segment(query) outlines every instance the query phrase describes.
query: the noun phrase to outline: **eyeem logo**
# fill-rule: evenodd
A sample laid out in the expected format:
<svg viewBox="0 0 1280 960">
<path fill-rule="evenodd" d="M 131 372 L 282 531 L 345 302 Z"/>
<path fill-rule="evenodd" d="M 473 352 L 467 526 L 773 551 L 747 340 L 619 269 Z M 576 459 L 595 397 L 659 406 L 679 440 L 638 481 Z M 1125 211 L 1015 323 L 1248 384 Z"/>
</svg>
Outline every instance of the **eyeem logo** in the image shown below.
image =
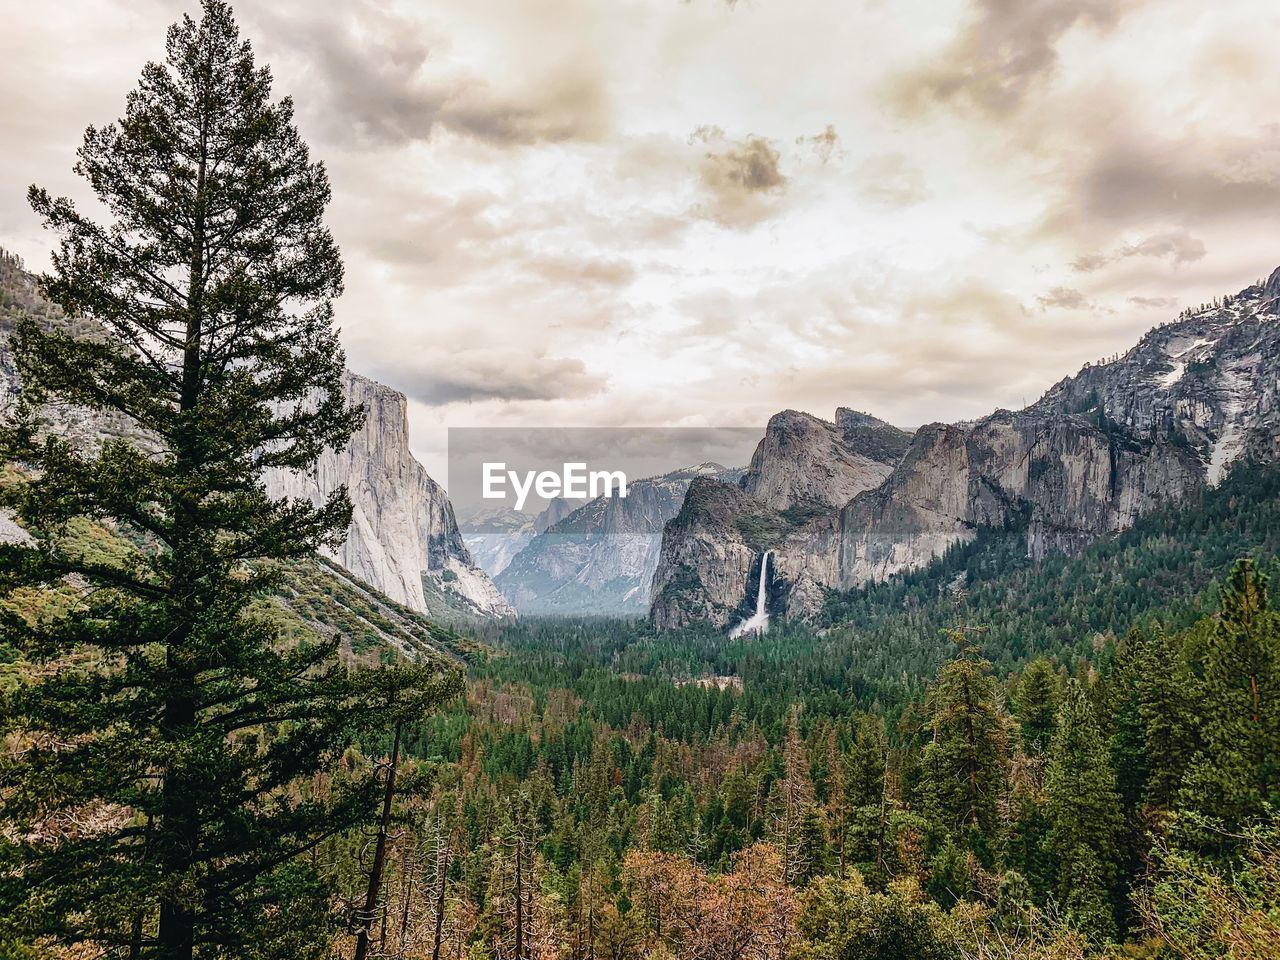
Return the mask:
<svg viewBox="0 0 1280 960">
<path fill-rule="evenodd" d="M 530 491 L 547 500 L 561 497 L 572 499 L 595 498 L 600 496 L 625 498 L 627 494 L 627 478 L 623 471 L 588 471 L 586 462 L 563 463 L 561 473 L 548 470 L 519 472 L 507 469 L 506 462 L 483 462 L 482 496 L 486 499 L 506 500 L 508 483 L 515 494 L 515 510 L 522 510 Z"/>
</svg>

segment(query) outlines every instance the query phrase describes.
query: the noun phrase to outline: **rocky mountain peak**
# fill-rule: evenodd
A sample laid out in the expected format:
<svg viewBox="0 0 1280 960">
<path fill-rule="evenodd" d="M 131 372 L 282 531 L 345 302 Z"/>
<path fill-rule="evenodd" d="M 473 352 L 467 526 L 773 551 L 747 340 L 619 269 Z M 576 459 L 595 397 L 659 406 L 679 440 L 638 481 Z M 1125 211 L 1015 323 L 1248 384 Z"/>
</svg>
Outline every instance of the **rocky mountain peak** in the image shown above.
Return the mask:
<svg viewBox="0 0 1280 960">
<path fill-rule="evenodd" d="M 835 423 L 795 410 L 784 410 L 771 418 L 742 483 L 745 491 L 773 510 L 785 510 L 796 505 L 817 504 L 838 508 L 863 491 L 877 487 L 888 475 L 895 461 L 905 448 L 909 435 L 875 418 L 844 408 L 837 410 Z"/>
<path fill-rule="evenodd" d="M 1178 319 L 1149 331 L 1131 350 L 1109 362 L 1088 366 L 1053 387 L 1032 409 L 1051 414 L 1087 414 L 1101 418 L 1135 438 L 1167 440 L 1179 444 L 1196 454 L 1207 482 L 1217 484 L 1229 464 L 1248 451 L 1269 457 L 1276 453 L 1280 414 L 1276 385 L 1280 368 L 1280 276 L 1279 269 L 1264 283 L 1251 285 L 1239 293 L 1183 313 Z"/>
<path fill-rule="evenodd" d="M 837 407 L 835 415 L 835 422 L 838 428 L 845 433 L 861 429 L 896 429 L 890 424 L 870 414 L 845 407 Z"/>
<path fill-rule="evenodd" d="M 1271 274 L 1262 286 L 1262 295 L 1266 297 L 1280 297 L 1280 267 L 1277 267 Z"/>
</svg>

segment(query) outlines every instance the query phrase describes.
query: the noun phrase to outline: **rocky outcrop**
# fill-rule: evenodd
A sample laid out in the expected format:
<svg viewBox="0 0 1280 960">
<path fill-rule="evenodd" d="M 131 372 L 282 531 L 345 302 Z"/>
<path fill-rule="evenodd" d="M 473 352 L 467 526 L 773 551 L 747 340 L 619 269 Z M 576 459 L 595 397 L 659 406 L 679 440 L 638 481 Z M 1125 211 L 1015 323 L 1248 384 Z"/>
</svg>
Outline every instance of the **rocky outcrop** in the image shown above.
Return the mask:
<svg viewBox="0 0 1280 960">
<path fill-rule="evenodd" d="M 627 497 L 601 497 L 593 499 L 534 536 L 495 579 L 500 590 L 521 614 L 609 614 L 613 615 L 642 614 L 649 608 L 650 591 L 660 554 L 664 527 L 680 510 L 691 483 L 712 479 L 737 483 L 743 472 L 708 463 L 629 483 Z"/>
<path fill-rule="evenodd" d="M 833 423 L 798 411 L 785 411 L 772 417 L 741 484 L 732 489 L 725 484 L 703 484 L 691 489 L 679 514 L 665 529 L 653 585 L 651 615 L 655 623 L 665 629 L 704 619 L 722 628 L 750 614 L 744 584 L 758 575 L 760 554 L 772 549 L 769 601 L 771 613 L 820 606 L 828 585 L 838 577 L 838 510 L 854 496 L 880 486 L 911 441 L 911 434 L 867 415 L 841 407 Z"/>
<path fill-rule="evenodd" d="M 745 491 L 772 509 L 780 511 L 796 506 L 815 505 L 838 508 L 863 491 L 874 488 L 882 483 L 911 440 L 911 435 L 868 415 L 840 408 L 834 424 L 806 413 L 788 410 L 772 417 L 754 454 L 743 484 Z"/>
<path fill-rule="evenodd" d="M 1216 484 L 1234 461 L 1245 455 L 1273 459 L 1280 451 L 1280 269 L 1267 280 L 1152 331 L 1123 356 L 1084 369 L 1054 386 L 1036 403 L 1020 411 L 1001 410 L 973 423 L 928 425 L 919 429 L 880 483 L 857 493 L 832 512 L 818 509 L 823 489 L 842 496 L 850 475 L 843 458 L 813 456 L 813 451 L 832 449 L 832 434 L 788 411 L 773 419 L 783 428 L 761 443 L 746 492 L 753 503 L 717 490 L 718 505 L 700 504 L 701 515 L 721 517 L 719 524 L 669 524 L 658 575 L 681 586 L 676 604 L 666 602 L 672 591 L 655 589 L 653 622 L 668 628 L 704 618 L 724 627 L 754 587 L 743 572 L 741 523 L 725 520 L 726 512 L 745 517 L 783 504 L 781 516 L 791 522 L 755 546 L 775 550 L 770 592 L 771 612 L 803 617 L 816 613 L 828 589 L 846 589 L 924 565 L 958 542 L 970 540 L 984 527 L 1014 528 L 1023 535 L 1028 556 L 1038 560 L 1053 552 L 1070 553 L 1131 525 L 1137 517 L 1204 484 Z M 811 507 L 798 517 L 794 507 L 803 501 Z M 724 556 L 725 572 L 711 569 Z"/>
<path fill-rule="evenodd" d="M 658 564 L 653 578 L 651 617 L 658 629 L 674 629 L 701 620 L 722 628 L 740 617 L 747 604 L 744 586 L 760 562 L 761 544 L 748 542 L 751 520 L 765 513 L 759 502 L 736 485 L 699 477 L 690 486 L 678 514 L 665 526 Z"/>
<path fill-rule="evenodd" d="M 415 611 L 433 614 L 460 611 L 438 609 L 443 605 L 481 616 L 502 617 L 514 613 L 485 573 L 476 566 L 464 542 L 445 491 L 425 472 L 410 450 L 405 396 L 387 386 L 348 371 L 342 384 L 349 403 L 365 405 L 366 421 L 341 451 L 325 451 L 308 474 L 273 469 L 264 477 L 271 496 L 301 498 L 318 504 L 344 484 L 354 510 L 346 541 L 330 557 L 363 581 Z M 428 595 L 435 597 L 434 611 Z"/>
<path fill-rule="evenodd" d="M 1202 481 L 1202 469 L 1190 450 L 1165 438 L 1141 440 L 1105 428 L 1084 415 L 1049 415 L 1034 409 L 1017 413 L 1002 410 L 969 426 L 930 425 L 920 430 L 910 451 L 882 487 L 854 500 L 840 512 L 839 576 L 828 585 L 845 589 L 923 565 L 955 543 L 972 539 L 980 527 L 1017 527 L 1025 532 L 1028 555 L 1037 560 L 1052 552 L 1075 552 L 1099 537 L 1116 532 L 1162 500 L 1180 497 Z"/>
<path fill-rule="evenodd" d="M 1218 303 L 1184 313 L 1176 322 L 1153 329 L 1130 351 L 1109 363 L 1091 365 L 1053 387 L 1033 408 L 1050 413 L 1095 412 L 1113 427 L 1136 437 L 1167 437 L 1190 448 L 1202 465 L 1205 482 L 1217 484 L 1230 464 L 1246 452 L 1266 458 L 1276 455 L 1280 420 L 1277 380 L 1280 376 L 1280 268 L 1270 278 Z"/>
</svg>

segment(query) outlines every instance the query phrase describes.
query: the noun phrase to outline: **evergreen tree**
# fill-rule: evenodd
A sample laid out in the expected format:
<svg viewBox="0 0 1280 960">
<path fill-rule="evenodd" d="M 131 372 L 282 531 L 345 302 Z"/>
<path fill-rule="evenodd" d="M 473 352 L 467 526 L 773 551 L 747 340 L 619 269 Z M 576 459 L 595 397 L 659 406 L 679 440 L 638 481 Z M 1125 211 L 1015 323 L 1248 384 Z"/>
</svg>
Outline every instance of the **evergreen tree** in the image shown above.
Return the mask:
<svg viewBox="0 0 1280 960">
<path fill-rule="evenodd" d="M 1119 874 L 1125 877 L 1134 877 L 1142 873 L 1149 843 L 1149 831 L 1143 816 L 1143 804 L 1147 795 L 1151 764 L 1146 752 L 1147 730 L 1142 712 L 1141 691 L 1146 667 L 1145 638 L 1136 630 L 1130 632 L 1117 647 L 1108 690 L 1107 716 L 1109 724 L 1109 750 L 1111 767 L 1116 776 L 1116 787 L 1123 811 L 1123 830 L 1120 840 Z M 1127 926 L 1131 919 L 1129 902 L 1118 903 L 1120 923 Z"/>
<path fill-rule="evenodd" d="M 959 630 L 953 636 L 961 646 L 959 656 L 944 667 L 928 697 L 929 725 L 932 736 L 923 753 L 921 786 L 927 811 L 942 825 L 959 833 L 968 833 L 973 844 L 983 846 L 998 833 L 997 803 L 1003 787 L 1008 751 L 1008 720 L 997 700 L 997 688 L 988 662 L 975 654 Z"/>
<path fill-rule="evenodd" d="M 1067 684 L 1059 711 L 1057 729 L 1051 743 L 1046 781 L 1048 828 L 1047 845 L 1057 862 L 1056 896 L 1070 922 L 1082 931 L 1101 938 L 1114 938 L 1116 930 L 1111 898 L 1116 878 L 1121 811 L 1108 751 L 1093 710 L 1079 681 L 1071 678 Z"/>
<path fill-rule="evenodd" d="M 1236 565 L 1222 590 L 1219 618 L 1205 649 L 1201 705 L 1202 747 L 1192 764 L 1179 798 L 1183 806 L 1219 820 L 1233 834 L 1263 812 L 1264 804 L 1280 801 L 1280 621 L 1268 605 L 1267 580 L 1247 558 Z"/>
<path fill-rule="evenodd" d="M 1015 715 L 1019 722 L 1023 747 L 1029 754 L 1043 755 L 1047 750 L 1054 728 L 1059 686 L 1058 677 L 1051 661 L 1045 658 L 1036 658 L 1025 667 L 1017 687 Z"/>
<path fill-rule="evenodd" d="M 0 434 L 5 459 L 24 464 L 23 479 L 5 487 L 2 501 L 38 539 L 0 546 L 0 597 L 5 637 L 32 666 L 2 703 L 2 730 L 25 744 L 0 767 L 0 830 L 7 838 L 0 867 L 0 926 L 61 945 L 87 942 L 134 957 L 305 957 L 327 948 L 329 893 L 300 854 L 370 816 L 375 786 L 365 777 L 318 800 L 293 786 L 333 765 L 358 731 L 426 710 L 457 685 L 437 664 L 383 671 L 350 671 L 336 663 L 337 638 L 286 646 L 260 603 L 277 585 L 282 565 L 340 542 L 351 512 L 344 490 L 318 506 L 269 499 L 261 477 L 266 468 L 308 470 L 324 448 L 343 445 L 363 414 L 346 407 L 341 388 L 343 358 L 332 322 L 332 301 L 341 290 L 342 262 L 322 217 L 330 186 L 292 125 L 292 103 L 270 100 L 270 71 L 256 66 L 225 2 L 205 0 L 200 22 L 185 18 L 169 30 L 166 61 L 147 65 L 119 123 L 87 130 L 77 166 L 112 218 L 102 226 L 64 200 L 32 187 L 31 205 L 62 238 L 42 291 L 78 323 L 64 330 L 22 322 L 13 347 L 24 390 L 19 412 Z M 44 400 L 111 415 L 128 429 L 90 451 L 41 433 L 38 410 Z M 121 533 L 131 548 L 90 550 L 79 535 L 85 519 Z M 58 598 L 32 610 L 32 595 Z"/>
<path fill-rule="evenodd" d="M 1158 626 L 1145 640 L 1139 655 L 1139 712 L 1144 733 L 1145 783 L 1145 802 L 1161 809 L 1170 809 L 1185 778 L 1189 766 L 1200 747 L 1199 684 L 1192 668 L 1193 657 L 1188 655 L 1186 638 L 1168 634 Z M 1191 630 L 1192 636 L 1202 632 L 1203 627 Z"/>
<path fill-rule="evenodd" d="M 870 867 L 882 868 L 887 829 L 887 812 L 886 782 L 889 747 L 883 720 L 865 715 L 855 722 L 852 742 L 842 764 L 845 820 L 840 861 L 842 869 L 846 863 L 858 863 L 865 874 Z"/>
<path fill-rule="evenodd" d="M 1149 773 L 1146 751 L 1147 730 L 1142 713 L 1140 692 L 1147 663 L 1144 638 L 1136 631 L 1131 631 L 1117 648 L 1108 689 L 1108 702 L 1106 710 L 1110 726 L 1110 747 L 1112 766 L 1117 776 L 1117 789 L 1127 814 L 1133 815 L 1147 794 Z"/>
<path fill-rule="evenodd" d="M 815 866 L 815 822 L 811 815 L 815 813 L 813 801 L 813 786 L 809 776 L 807 755 L 793 715 L 788 726 L 788 733 L 784 748 L 784 774 L 775 784 L 771 815 L 771 833 L 782 854 L 786 882 L 799 883 L 811 876 Z"/>
<path fill-rule="evenodd" d="M 884 893 L 872 893 L 856 872 L 847 880 L 819 879 L 806 893 L 798 924 L 803 940 L 794 956 L 799 960 L 887 960 L 899 958 L 918 960 L 948 960 L 962 955 L 959 926 L 937 905 L 925 899 L 912 879 L 896 879 Z"/>
</svg>

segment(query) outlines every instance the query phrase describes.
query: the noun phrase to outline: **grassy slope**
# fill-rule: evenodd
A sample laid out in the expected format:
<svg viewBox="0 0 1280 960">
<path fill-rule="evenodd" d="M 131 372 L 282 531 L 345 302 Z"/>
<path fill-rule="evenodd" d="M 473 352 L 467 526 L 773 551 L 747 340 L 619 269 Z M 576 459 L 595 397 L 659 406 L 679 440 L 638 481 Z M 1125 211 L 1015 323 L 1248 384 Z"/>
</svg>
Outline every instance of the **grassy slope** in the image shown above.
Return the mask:
<svg viewBox="0 0 1280 960">
<path fill-rule="evenodd" d="M 338 566 L 322 559 L 289 564 L 285 569 L 280 594 L 256 602 L 257 612 L 275 621 L 285 642 L 309 636 L 339 636 L 341 654 L 347 661 L 371 663 L 437 657 L 453 660 L 464 659 L 482 649 L 476 643 L 385 597 Z M 139 548 L 109 525 L 80 518 L 70 524 L 66 533 L 84 553 L 114 560 Z M 64 585 L 49 590 L 24 590 L 11 596 L 7 602 L 25 616 L 35 616 L 74 602 L 74 588 Z M 0 644 L 0 684 L 21 670 L 15 651 Z"/>
</svg>

